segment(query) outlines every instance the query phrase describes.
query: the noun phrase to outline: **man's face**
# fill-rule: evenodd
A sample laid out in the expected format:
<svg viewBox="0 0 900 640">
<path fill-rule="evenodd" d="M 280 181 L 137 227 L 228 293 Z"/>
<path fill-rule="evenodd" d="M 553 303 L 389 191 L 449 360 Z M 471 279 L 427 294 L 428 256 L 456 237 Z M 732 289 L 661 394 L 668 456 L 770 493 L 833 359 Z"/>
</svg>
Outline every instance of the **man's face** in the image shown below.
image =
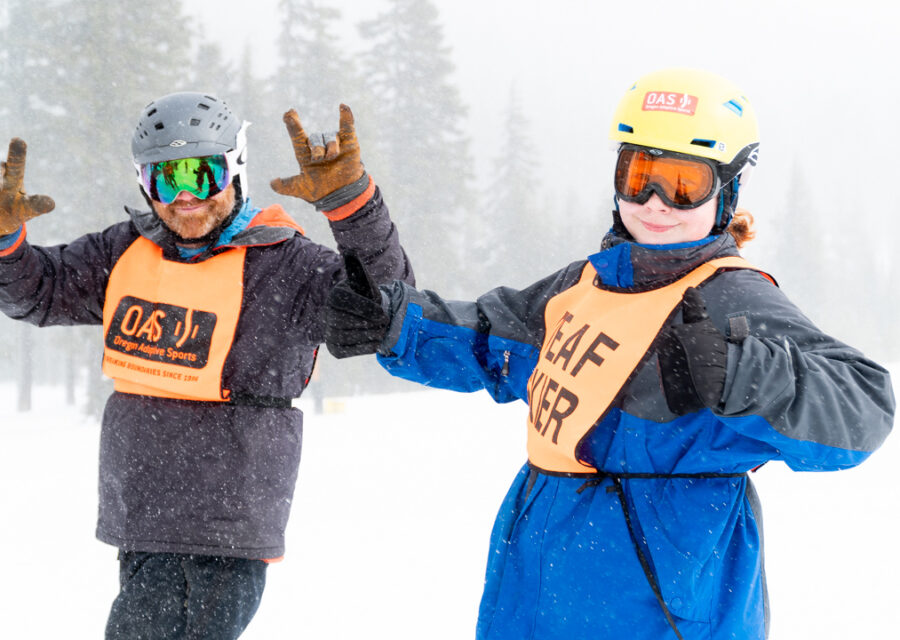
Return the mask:
<svg viewBox="0 0 900 640">
<path fill-rule="evenodd" d="M 235 203 L 235 190 L 233 184 L 229 184 L 224 190 L 211 197 L 202 200 L 186 191 L 180 192 L 171 204 L 163 204 L 156 201 L 152 203 L 155 211 L 165 225 L 182 239 L 189 240 L 201 238 L 217 227 L 233 210 Z"/>
</svg>

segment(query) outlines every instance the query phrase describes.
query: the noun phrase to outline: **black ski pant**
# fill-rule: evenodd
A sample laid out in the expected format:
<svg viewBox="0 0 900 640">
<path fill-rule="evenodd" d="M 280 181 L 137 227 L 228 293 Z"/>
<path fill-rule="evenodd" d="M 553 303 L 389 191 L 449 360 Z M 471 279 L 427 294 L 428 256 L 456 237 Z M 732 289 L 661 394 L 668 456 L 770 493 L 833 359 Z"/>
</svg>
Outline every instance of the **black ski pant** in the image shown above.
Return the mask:
<svg viewBox="0 0 900 640">
<path fill-rule="evenodd" d="M 120 551 L 120 592 L 113 603 L 106 629 L 105 640 L 230 640 L 238 638 L 256 613 L 264 590 L 267 564 L 263 561 L 227 557 Z"/>
</svg>

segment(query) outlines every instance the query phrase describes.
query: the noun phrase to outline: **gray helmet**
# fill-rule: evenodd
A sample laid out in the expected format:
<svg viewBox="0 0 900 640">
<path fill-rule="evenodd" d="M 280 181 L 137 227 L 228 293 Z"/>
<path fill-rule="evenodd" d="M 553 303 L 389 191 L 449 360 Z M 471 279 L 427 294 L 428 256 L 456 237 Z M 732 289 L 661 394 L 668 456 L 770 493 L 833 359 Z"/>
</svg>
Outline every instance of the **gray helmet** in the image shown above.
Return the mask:
<svg viewBox="0 0 900 640">
<path fill-rule="evenodd" d="M 212 96 L 194 92 L 183 92 L 166 95 L 146 105 L 141 115 L 132 140 L 132 153 L 136 165 L 167 160 L 223 154 L 234 148 L 242 124 L 225 103 Z"/>
<path fill-rule="evenodd" d="M 142 112 L 132 139 L 132 154 L 139 181 L 141 165 L 168 160 L 225 154 L 232 179 L 239 178 L 238 184 L 244 197 L 247 193 L 246 166 L 246 127 L 251 123 L 241 121 L 231 110 L 225 102 L 207 94 L 196 92 L 180 92 L 163 96 L 148 104 Z"/>
</svg>

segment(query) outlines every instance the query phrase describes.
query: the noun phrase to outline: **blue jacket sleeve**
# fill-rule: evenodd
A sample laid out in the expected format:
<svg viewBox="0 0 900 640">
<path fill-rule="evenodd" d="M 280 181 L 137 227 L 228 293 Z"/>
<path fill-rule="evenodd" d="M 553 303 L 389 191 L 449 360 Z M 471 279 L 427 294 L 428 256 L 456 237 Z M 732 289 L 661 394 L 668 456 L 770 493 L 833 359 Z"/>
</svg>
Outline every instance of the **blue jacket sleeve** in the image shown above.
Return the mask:
<svg viewBox="0 0 900 640">
<path fill-rule="evenodd" d="M 522 290 L 502 287 L 490 291 L 473 302 L 449 301 L 430 291 L 418 291 L 399 282 L 385 292 L 389 295 L 392 311 L 392 326 L 384 342 L 378 362 L 393 375 L 438 388 L 469 392 L 485 388 L 498 403 L 527 398 L 527 382 L 536 362 L 545 331 L 543 313 L 547 300 L 577 279 L 583 264 L 575 264 Z"/>
</svg>

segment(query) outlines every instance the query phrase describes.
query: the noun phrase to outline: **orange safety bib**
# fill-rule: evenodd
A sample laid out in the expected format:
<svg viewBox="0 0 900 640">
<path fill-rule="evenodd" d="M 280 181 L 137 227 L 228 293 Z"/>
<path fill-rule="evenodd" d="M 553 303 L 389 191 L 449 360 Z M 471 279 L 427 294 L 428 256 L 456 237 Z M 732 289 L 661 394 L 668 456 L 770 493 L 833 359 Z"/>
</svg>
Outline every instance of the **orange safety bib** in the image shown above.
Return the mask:
<svg viewBox="0 0 900 640">
<path fill-rule="evenodd" d="M 103 373 L 114 380 L 116 391 L 141 395 L 208 401 L 228 401 L 229 391 L 222 388 L 222 370 L 234 338 L 243 295 L 244 248 L 231 249 L 200 263 L 181 263 L 162 259 L 162 249 L 142 236 L 130 246 L 114 266 L 107 287 L 103 318 L 105 342 Z"/>
<path fill-rule="evenodd" d="M 597 273 L 591 264 L 587 263 L 578 284 L 550 299 L 545 310 L 545 337 L 537 363 L 528 383 L 528 428 L 527 447 L 529 463 L 544 471 L 571 474 L 588 474 L 598 471 L 577 457 L 578 445 L 606 413 L 645 356 L 651 344 L 689 287 L 698 286 L 722 268 L 754 268 L 741 257 L 727 257 L 710 261 L 696 268 L 680 280 L 658 289 L 634 293 L 613 292 L 597 288 L 593 283 Z"/>
</svg>

